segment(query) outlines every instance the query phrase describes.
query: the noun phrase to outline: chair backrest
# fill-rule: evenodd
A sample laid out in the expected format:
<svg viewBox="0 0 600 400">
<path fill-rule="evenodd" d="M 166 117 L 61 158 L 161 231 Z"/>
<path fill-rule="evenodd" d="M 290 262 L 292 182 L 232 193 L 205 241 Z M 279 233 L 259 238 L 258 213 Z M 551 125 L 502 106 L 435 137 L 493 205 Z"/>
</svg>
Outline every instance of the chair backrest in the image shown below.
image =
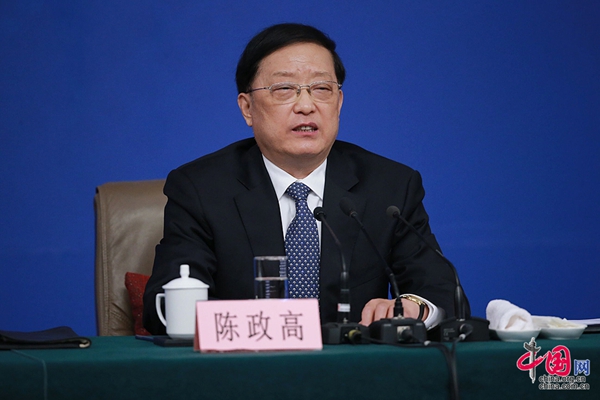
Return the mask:
<svg viewBox="0 0 600 400">
<path fill-rule="evenodd" d="M 156 246 L 162 238 L 164 209 L 167 199 L 162 191 L 165 180 L 150 180 L 146 181 L 120 182 L 105 183 L 97 188 L 94 203 L 96 219 L 96 246 L 95 279 L 97 330 L 100 336 L 134 335 L 134 326 L 129 297 L 125 284 L 125 275 L 128 271 L 147 275 L 151 274 Z"/>
</svg>

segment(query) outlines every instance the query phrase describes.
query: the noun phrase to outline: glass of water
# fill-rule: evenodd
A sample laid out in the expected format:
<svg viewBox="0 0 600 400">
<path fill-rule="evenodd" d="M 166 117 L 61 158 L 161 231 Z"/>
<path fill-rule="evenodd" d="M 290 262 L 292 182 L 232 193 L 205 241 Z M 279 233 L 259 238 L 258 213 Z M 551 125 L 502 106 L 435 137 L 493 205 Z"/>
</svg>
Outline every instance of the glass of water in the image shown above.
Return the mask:
<svg viewBox="0 0 600 400">
<path fill-rule="evenodd" d="M 288 260 L 287 256 L 258 256 L 254 258 L 255 295 L 256 299 L 284 298 L 288 298 Z"/>
</svg>

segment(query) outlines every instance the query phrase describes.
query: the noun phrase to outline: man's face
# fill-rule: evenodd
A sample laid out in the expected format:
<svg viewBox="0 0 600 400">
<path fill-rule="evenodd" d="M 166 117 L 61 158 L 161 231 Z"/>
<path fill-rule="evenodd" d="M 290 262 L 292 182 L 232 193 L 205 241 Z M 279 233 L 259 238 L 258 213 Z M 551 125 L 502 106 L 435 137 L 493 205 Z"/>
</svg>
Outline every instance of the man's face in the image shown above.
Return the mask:
<svg viewBox="0 0 600 400">
<path fill-rule="evenodd" d="M 329 102 L 315 102 L 304 88 L 300 95 L 294 102 L 287 104 L 276 104 L 269 90 L 259 90 L 248 94 L 243 93 L 238 96 L 238 104 L 247 124 L 253 128 L 255 138 L 264 156 L 276 165 L 295 176 L 302 170 L 307 174 L 325 160 L 338 133 L 339 117 L 343 100 L 343 94 L 340 90 Z M 261 60 L 257 74 L 252 84 L 252 88 L 264 87 L 283 82 L 297 83 L 303 85 L 326 80 L 337 82 L 332 56 L 328 50 L 321 46 L 311 43 L 298 43 L 280 49 Z"/>
</svg>

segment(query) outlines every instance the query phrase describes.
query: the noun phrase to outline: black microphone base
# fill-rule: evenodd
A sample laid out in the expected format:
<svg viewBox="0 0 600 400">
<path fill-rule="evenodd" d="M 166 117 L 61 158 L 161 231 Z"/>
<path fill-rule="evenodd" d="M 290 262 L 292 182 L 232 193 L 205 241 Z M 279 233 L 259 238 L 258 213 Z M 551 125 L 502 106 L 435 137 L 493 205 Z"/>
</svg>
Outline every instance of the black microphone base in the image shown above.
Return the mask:
<svg viewBox="0 0 600 400">
<path fill-rule="evenodd" d="M 369 343 L 369 328 L 363 325 L 356 323 L 333 323 L 327 323 L 321 326 L 323 344 L 330 344 L 334 345 L 339 344 L 365 344 Z"/>
<path fill-rule="evenodd" d="M 487 341 L 490 339 L 489 332 L 489 321 L 485 319 L 476 317 L 469 317 L 471 318 L 461 320 L 454 318 L 450 318 L 443 321 L 436 327 L 429 332 L 428 336 L 430 340 L 442 342 L 451 342 L 457 339 L 461 334 L 465 334 L 470 331 L 470 332 L 462 341 L 470 342 L 479 341 Z"/>
<path fill-rule="evenodd" d="M 406 343 L 422 343 L 426 341 L 427 337 L 427 331 L 423 322 L 419 320 L 410 318 L 392 318 L 390 319 L 382 319 L 374 322 L 369 325 L 369 334 L 372 339 L 383 344 Z"/>
</svg>

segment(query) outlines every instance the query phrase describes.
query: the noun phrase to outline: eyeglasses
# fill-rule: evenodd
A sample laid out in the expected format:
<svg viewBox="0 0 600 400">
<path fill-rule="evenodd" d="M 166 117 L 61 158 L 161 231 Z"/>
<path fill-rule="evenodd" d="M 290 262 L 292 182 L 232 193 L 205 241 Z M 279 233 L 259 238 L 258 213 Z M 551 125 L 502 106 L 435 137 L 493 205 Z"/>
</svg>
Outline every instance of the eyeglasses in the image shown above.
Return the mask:
<svg viewBox="0 0 600 400">
<path fill-rule="evenodd" d="M 305 85 L 286 82 L 276 83 L 270 86 L 250 89 L 247 93 L 249 93 L 260 90 L 269 90 L 273 100 L 279 104 L 285 104 L 295 102 L 300 96 L 302 89 L 306 89 L 309 94 L 314 101 L 326 103 L 332 101 L 339 92 L 342 86 L 342 85 L 334 81 L 320 81 Z"/>
</svg>

